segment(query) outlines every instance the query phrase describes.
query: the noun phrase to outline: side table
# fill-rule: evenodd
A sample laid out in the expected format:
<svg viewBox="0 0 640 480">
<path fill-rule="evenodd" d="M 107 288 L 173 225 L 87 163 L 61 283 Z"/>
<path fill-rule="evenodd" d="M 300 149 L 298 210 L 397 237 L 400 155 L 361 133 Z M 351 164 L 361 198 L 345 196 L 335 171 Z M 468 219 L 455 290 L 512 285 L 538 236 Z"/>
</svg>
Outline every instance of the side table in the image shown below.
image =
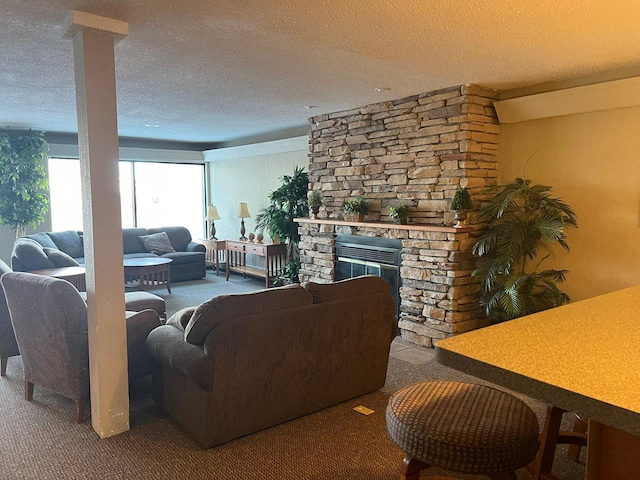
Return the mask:
<svg viewBox="0 0 640 480">
<path fill-rule="evenodd" d="M 246 276 L 247 274 L 260 277 L 265 278 L 266 288 L 269 288 L 270 279 L 280 274 L 285 263 L 287 252 L 287 247 L 285 243 L 277 244 L 263 244 L 245 241 L 235 241 L 227 240 L 226 253 L 227 257 L 226 280 L 228 280 L 231 271 L 241 273 Z M 266 258 L 264 268 L 251 267 L 246 265 L 246 254 L 251 254 Z"/>
<path fill-rule="evenodd" d="M 75 286 L 78 291 L 82 292 L 86 291 L 85 267 L 81 266 L 74 266 L 70 267 L 61 267 L 37 270 L 30 271 L 30 273 L 63 279 Z"/>
<path fill-rule="evenodd" d="M 197 241 L 201 243 L 206 247 L 205 260 L 205 265 L 215 268 L 216 276 L 218 276 L 220 271 L 220 264 L 226 261 L 226 240 L 208 239 L 200 239 Z"/>
</svg>

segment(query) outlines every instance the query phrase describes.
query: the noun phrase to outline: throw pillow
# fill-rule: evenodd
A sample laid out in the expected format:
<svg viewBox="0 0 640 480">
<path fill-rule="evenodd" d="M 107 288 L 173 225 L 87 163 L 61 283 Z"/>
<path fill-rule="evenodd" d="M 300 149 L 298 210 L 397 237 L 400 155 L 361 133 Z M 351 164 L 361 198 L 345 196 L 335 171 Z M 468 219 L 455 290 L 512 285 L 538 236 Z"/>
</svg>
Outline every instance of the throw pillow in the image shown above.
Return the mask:
<svg viewBox="0 0 640 480">
<path fill-rule="evenodd" d="M 160 233 L 150 234 L 152 235 L 139 236 L 144 246 L 149 252 L 157 255 L 161 255 L 165 253 L 171 253 L 175 252 L 166 233 L 161 231 Z"/>
<path fill-rule="evenodd" d="M 171 325 L 183 331 L 184 331 L 190 320 L 193 314 L 197 307 L 187 307 L 180 310 L 171 316 L 166 322 L 167 325 Z"/>
<path fill-rule="evenodd" d="M 80 265 L 74 258 L 67 254 L 57 249 L 47 247 L 42 248 L 49 259 L 51 260 L 56 267 L 67 267 L 78 266 Z"/>
</svg>

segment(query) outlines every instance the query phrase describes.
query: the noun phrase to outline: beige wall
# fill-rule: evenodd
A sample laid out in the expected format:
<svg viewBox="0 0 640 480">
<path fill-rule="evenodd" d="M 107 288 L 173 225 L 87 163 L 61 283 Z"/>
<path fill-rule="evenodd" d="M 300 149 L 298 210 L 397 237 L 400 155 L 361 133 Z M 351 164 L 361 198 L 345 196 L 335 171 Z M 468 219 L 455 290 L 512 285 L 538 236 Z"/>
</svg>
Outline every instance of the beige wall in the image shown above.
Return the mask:
<svg viewBox="0 0 640 480">
<path fill-rule="evenodd" d="M 217 205 L 221 220 L 215 221 L 216 229 L 216 235 L 218 239 L 238 239 L 240 235 L 240 220 L 235 217 L 239 202 L 247 202 L 252 219 L 245 219 L 246 236 L 251 232 L 256 233 L 254 218 L 260 210 L 268 206 L 268 194 L 282 184 L 280 178 L 284 175 L 293 175 L 294 167 L 299 166 L 308 172 L 308 150 L 298 151 L 216 160 L 209 163 L 209 177 L 211 192 L 211 203 Z M 264 232 L 265 239 L 269 239 L 268 232 Z"/>
<path fill-rule="evenodd" d="M 518 177 L 530 178 L 533 182 L 552 186 L 554 194 L 565 199 L 577 213 L 579 228 L 568 230 L 568 239 L 571 250 L 569 254 L 555 254 L 547 265 L 570 270 L 563 289 L 576 301 L 640 283 L 640 107 L 634 107 L 502 125 L 498 162 L 500 183 L 507 183 Z"/>
</svg>

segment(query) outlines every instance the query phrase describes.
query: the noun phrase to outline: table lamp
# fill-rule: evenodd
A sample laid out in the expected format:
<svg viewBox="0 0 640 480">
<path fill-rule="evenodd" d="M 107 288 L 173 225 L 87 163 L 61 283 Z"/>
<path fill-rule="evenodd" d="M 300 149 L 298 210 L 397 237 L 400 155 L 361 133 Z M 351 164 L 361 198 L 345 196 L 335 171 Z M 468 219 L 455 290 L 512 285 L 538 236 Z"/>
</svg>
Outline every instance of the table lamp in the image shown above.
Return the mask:
<svg viewBox="0 0 640 480">
<path fill-rule="evenodd" d="M 210 235 L 209 240 L 217 240 L 216 234 L 215 221 L 221 219 L 216 206 L 213 205 L 208 207 L 208 213 L 207 218 L 210 223 Z"/>
<path fill-rule="evenodd" d="M 247 202 L 240 202 L 239 205 L 238 212 L 236 216 L 237 218 L 241 218 L 241 230 L 240 228 L 241 237 L 238 239 L 245 241 L 248 239 L 245 235 L 246 229 L 245 231 L 244 218 L 250 218 L 250 214 L 248 210 Z"/>
</svg>

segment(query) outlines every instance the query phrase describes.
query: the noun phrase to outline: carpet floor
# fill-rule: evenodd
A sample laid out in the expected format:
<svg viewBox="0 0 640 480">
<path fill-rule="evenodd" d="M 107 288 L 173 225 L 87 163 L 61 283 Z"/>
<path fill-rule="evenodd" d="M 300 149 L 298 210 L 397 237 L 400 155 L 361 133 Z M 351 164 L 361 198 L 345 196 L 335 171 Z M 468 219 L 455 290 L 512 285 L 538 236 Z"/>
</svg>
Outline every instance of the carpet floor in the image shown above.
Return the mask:
<svg viewBox="0 0 640 480">
<path fill-rule="evenodd" d="M 227 479 L 240 478 L 254 480 L 398 480 L 403 453 L 389 440 L 386 432 L 384 411 L 390 395 L 407 384 L 438 378 L 486 383 L 437 363 L 432 359 L 418 365 L 390 357 L 386 384 L 381 390 L 210 449 L 203 449 L 156 406 L 151 399 L 149 378 L 130 385 L 130 431 L 101 440 L 91 427 L 90 419 L 77 426 L 72 420 L 73 405 L 70 400 L 36 386 L 32 403 L 23 399 L 22 364 L 19 357 L 11 357 L 8 364 L 7 376 L 0 379 L 0 403 L 3 412 L 0 427 L 0 480 L 35 479 Z M 262 282 L 234 276 L 229 282 L 210 273 L 204 281 L 172 284 L 172 293 L 153 291 L 166 299 L 169 315 L 184 306 L 195 305 L 216 294 L 256 290 L 262 287 Z M 584 479 L 584 464 L 566 460 L 564 448 L 558 448 L 553 472 L 565 480 Z M 519 394 L 535 410 L 542 422 L 547 405 Z M 360 404 L 375 411 L 366 417 L 352 410 Z M 423 470 L 422 478 L 445 474 L 441 469 Z M 468 475 L 454 475 L 461 480 L 483 479 L 487 477 Z M 530 479 L 525 470 L 518 472 L 518 480 Z"/>
</svg>

